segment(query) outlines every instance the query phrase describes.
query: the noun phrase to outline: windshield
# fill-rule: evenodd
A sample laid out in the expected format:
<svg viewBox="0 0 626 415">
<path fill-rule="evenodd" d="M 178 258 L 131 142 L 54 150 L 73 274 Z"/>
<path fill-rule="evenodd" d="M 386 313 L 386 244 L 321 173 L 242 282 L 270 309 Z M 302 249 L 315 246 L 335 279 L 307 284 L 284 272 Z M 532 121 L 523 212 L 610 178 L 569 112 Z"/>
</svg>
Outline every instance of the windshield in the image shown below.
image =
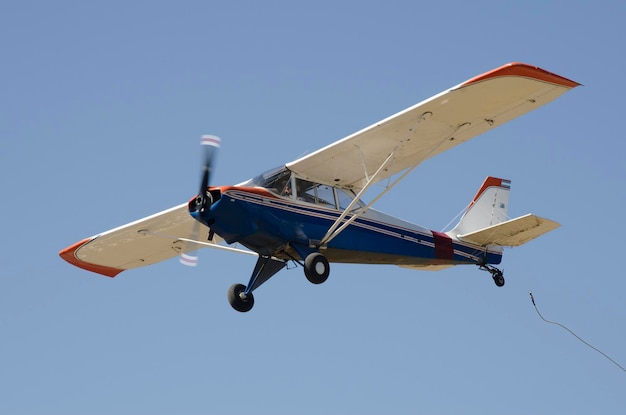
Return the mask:
<svg viewBox="0 0 626 415">
<path fill-rule="evenodd" d="M 277 194 L 282 194 L 289 183 L 290 179 L 291 173 L 285 166 L 280 167 L 269 170 L 253 178 L 242 184 L 243 186 L 258 187 L 263 187 Z"/>
</svg>

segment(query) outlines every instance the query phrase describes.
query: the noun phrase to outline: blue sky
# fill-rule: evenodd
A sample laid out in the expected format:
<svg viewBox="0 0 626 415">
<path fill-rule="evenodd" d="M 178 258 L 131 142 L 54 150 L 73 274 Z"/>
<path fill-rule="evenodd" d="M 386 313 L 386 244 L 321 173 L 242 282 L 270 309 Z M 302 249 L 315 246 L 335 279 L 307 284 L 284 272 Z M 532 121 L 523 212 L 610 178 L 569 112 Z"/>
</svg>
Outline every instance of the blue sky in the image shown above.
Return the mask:
<svg viewBox="0 0 626 415">
<path fill-rule="evenodd" d="M 242 1 L 118 2 L 4 2 L 1 9 L 0 180 L 3 189 L 0 312 L 0 413 L 96 414 L 317 413 L 546 414 L 622 413 L 626 374 L 560 328 L 540 321 L 527 294 L 531 289 L 544 316 L 563 323 L 624 366 L 626 362 L 623 251 L 626 164 L 623 153 L 623 78 L 626 5 L 622 2 L 553 1 L 479 2 L 256 2 Z M 58 250 L 81 239 L 189 200 L 198 189 L 199 136 L 208 132 L 223 137 L 213 184 L 234 184 L 321 147 L 478 74 L 515 60 L 536 65 L 584 84 L 550 104 L 451 151 L 426 162 L 377 204 L 376 208 L 433 229 L 442 229 L 469 201 L 487 174 L 512 179 L 510 216 L 530 212 L 557 220 L 563 227 L 518 249 L 506 250 L 502 266 L 508 283 L 501 289 L 475 267 L 458 267 L 431 274 L 389 266 L 334 265 L 328 282 L 313 287 L 298 269 L 283 271 L 256 292 L 255 310 L 245 315 L 232 311 L 225 298 L 230 284 L 247 281 L 255 259 L 224 252 L 202 251 L 198 268 L 181 267 L 176 260 L 106 278 L 73 267 L 58 258 Z"/>
</svg>

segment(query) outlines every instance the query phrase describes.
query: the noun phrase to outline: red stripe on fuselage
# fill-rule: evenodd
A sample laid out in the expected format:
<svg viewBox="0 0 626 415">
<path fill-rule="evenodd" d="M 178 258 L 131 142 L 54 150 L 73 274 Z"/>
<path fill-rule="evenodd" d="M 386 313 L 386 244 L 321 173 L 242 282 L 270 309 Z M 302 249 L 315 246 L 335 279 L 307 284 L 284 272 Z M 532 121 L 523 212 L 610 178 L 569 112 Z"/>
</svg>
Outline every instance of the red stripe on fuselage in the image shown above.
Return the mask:
<svg viewBox="0 0 626 415">
<path fill-rule="evenodd" d="M 435 247 L 435 259 L 446 259 L 450 260 L 454 258 L 454 251 L 452 239 L 446 234 L 440 232 L 432 231 Z"/>
</svg>

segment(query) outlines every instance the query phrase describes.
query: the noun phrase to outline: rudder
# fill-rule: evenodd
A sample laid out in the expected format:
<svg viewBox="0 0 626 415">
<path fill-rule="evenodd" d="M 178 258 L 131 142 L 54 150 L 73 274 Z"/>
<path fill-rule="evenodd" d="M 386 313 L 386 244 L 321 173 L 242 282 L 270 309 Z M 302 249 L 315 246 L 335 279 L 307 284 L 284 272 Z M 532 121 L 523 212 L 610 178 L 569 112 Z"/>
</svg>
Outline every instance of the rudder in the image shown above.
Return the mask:
<svg viewBox="0 0 626 415">
<path fill-rule="evenodd" d="M 474 197 L 458 224 L 449 233 L 452 235 L 461 235 L 470 233 L 477 230 L 501 223 L 507 220 L 508 203 L 510 191 L 511 181 L 504 179 L 489 176 L 485 180 Z"/>
</svg>

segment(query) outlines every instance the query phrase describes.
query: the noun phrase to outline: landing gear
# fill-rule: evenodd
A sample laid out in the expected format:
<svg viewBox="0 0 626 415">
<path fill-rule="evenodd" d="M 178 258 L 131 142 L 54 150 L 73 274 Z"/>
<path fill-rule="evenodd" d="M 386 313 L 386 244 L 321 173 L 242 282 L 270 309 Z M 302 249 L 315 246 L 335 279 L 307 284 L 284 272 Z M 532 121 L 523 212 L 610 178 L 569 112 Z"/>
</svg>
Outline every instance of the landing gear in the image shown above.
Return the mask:
<svg viewBox="0 0 626 415">
<path fill-rule="evenodd" d="M 305 259 L 304 264 L 304 270 L 306 278 L 313 284 L 320 284 L 326 281 L 328 277 L 330 272 L 330 268 L 329 263 L 325 256 L 317 252 L 309 254 Z"/>
<path fill-rule="evenodd" d="M 230 304 L 236 311 L 243 312 L 247 312 L 251 310 L 254 304 L 254 297 L 252 293 L 244 294 L 246 287 L 242 284 L 234 284 L 229 288 L 228 293 L 228 300 Z"/>
<path fill-rule="evenodd" d="M 253 291 L 264 283 L 275 274 L 287 265 L 287 261 L 270 256 L 259 256 L 257 263 L 247 286 L 242 284 L 235 284 L 230 287 L 227 294 L 228 300 L 233 309 L 242 313 L 250 311 L 254 305 L 254 300 Z M 304 263 L 299 263 L 304 266 L 305 276 L 312 284 L 320 284 L 327 280 L 330 272 L 330 268 L 329 263 L 325 256 L 318 252 L 314 252 L 306 256 Z"/>
<path fill-rule="evenodd" d="M 481 265 L 479 266 L 481 270 L 485 270 L 491 273 L 493 280 L 496 285 L 496 286 L 500 287 L 504 286 L 505 282 L 505 280 L 503 276 L 503 271 L 495 267 L 488 265 L 484 264 L 486 265 Z"/>
<path fill-rule="evenodd" d="M 269 256 L 260 255 L 258 259 L 247 286 L 240 284 L 235 284 L 230 287 L 228 291 L 228 300 L 231 306 L 236 310 L 240 312 L 247 312 L 251 310 L 254 304 L 254 300 L 253 291 L 258 288 L 270 278 L 287 265 L 286 261 Z"/>
</svg>

